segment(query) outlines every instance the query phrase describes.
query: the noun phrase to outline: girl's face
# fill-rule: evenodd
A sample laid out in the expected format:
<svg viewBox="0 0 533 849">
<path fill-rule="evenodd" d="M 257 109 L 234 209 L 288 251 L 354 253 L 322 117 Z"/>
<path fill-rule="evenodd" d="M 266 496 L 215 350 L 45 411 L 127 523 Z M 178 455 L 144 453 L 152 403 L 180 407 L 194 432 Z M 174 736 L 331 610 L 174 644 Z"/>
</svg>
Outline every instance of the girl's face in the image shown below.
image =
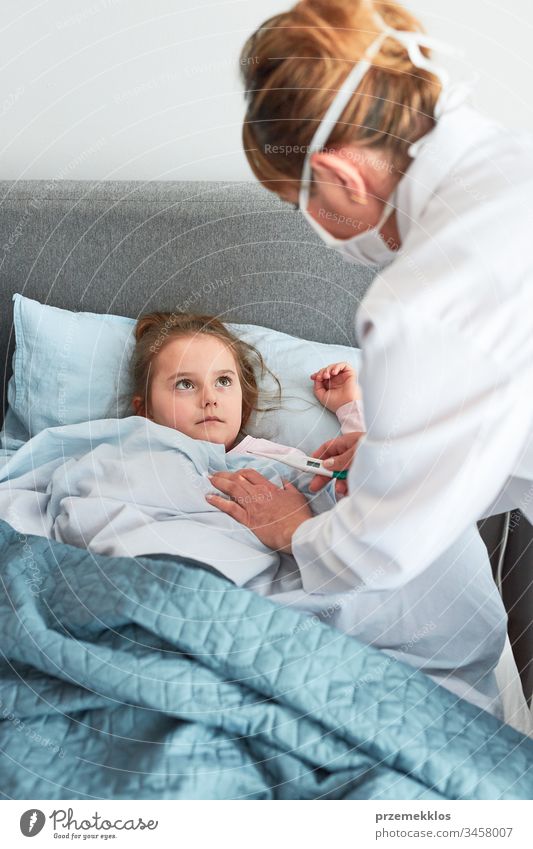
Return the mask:
<svg viewBox="0 0 533 849">
<path fill-rule="evenodd" d="M 173 428 L 195 439 L 224 444 L 227 450 L 232 447 L 240 430 L 242 417 L 242 391 L 234 356 L 228 347 L 217 338 L 208 334 L 201 333 L 191 336 L 178 338 L 168 341 L 152 362 L 153 373 L 147 412 L 142 409 L 143 401 L 138 396 L 132 400 L 138 414 L 143 414 L 157 423 Z"/>
</svg>

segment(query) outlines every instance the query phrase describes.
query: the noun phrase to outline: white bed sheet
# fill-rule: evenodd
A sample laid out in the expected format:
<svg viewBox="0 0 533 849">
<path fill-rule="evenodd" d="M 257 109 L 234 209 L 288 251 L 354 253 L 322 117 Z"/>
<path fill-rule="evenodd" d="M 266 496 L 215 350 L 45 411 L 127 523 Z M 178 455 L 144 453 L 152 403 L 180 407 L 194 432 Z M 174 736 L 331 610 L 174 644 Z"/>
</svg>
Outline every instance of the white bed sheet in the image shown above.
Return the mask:
<svg viewBox="0 0 533 849">
<path fill-rule="evenodd" d="M 498 685 L 502 699 L 505 722 L 529 737 L 533 737 L 533 711 L 528 706 L 524 693 L 509 639 L 507 636 L 501 657 L 495 672 Z"/>
</svg>

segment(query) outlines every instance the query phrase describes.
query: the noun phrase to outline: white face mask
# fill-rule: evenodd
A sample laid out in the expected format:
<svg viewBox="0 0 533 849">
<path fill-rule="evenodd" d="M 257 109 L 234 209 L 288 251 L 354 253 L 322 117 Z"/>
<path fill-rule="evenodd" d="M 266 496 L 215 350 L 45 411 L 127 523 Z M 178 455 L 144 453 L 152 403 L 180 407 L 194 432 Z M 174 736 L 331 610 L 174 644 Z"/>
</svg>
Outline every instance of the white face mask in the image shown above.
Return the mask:
<svg viewBox="0 0 533 849">
<path fill-rule="evenodd" d="M 450 53 L 457 53 L 456 49 L 440 42 L 420 32 L 396 30 L 385 25 L 381 17 L 375 16 L 382 31 L 369 47 L 361 61 L 354 67 L 332 101 L 310 143 L 303 165 L 299 195 L 299 207 L 306 219 L 323 240 L 327 246 L 336 250 L 347 260 L 373 267 L 378 267 L 388 264 L 394 259 L 396 252 L 388 246 L 380 234 L 380 230 L 394 211 L 395 205 L 390 201 L 385 202 L 381 217 L 376 225 L 347 239 L 339 239 L 328 232 L 312 217 L 308 210 L 309 192 L 312 179 L 310 160 L 313 153 L 322 150 L 339 118 L 370 67 L 383 42 L 387 37 L 391 37 L 405 45 L 408 50 L 411 61 L 417 67 L 428 70 L 439 78 L 444 90 L 448 83 L 448 75 L 445 70 L 437 66 L 421 52 L 420 46 L 441 50 Z M 434 116 L 439 117 L 437 108 Z M 444 100 L 441 95 L 440 104 Z"/>
<path fill-rule="evenodd" d="M 314 230 L 318 233 L 327 247 L 335 249 L 346 261 L 362 264 L 371 267 L 380 267 L 392 261 L 396 253 L 381 236 L 380 231 L 395 209 L 394 200 L 385 202 L 381 216 L 377 224 L 361 233 L 347 239 L 341 239 L 334 236 L 322 227 L 312 216 L 303 204 L 302 197 L 300 191 L 300 207 L 305 217 Z"/>
</svg>

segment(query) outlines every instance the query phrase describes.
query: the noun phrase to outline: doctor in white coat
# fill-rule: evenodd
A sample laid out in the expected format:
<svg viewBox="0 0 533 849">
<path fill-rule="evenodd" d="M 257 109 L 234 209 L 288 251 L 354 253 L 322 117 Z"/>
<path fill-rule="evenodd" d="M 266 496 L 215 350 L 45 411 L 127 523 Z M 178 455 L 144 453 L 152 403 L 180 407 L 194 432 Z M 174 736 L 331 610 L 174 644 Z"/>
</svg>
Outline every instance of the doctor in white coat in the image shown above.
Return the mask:
<svg viewBox="0 0 533 849">
<path fill-rule="evenodd" d="M 528 135 L 512 133 L 468 106 L 465 86 L 449 87 L 444 72 L 433 63 L 426 48 L 435 44 L 399 4 L 309 0 L 265 24 L 249 41 L 243 54 L 249 102 L 244 134 L 248 158 L 259 179 L 286 200 L 294 202 L 330 248 L 341 252 L 347 260 L 376 267 L 377 275 L 357 311 L 356 326 L 363 357 L 361 379 L 368 432 L 363 438 L 343 436 L 315 453 L 333 458 L 333 469 L 349 466 L 348 492 L 331 511 L 312 518 L 298 493 L 290 487 L 276 491 L 256 474 L 213 477 L 213 484 L 233 500 L 218 499 L 218 506 L 251 528 L 265 544 L 294 554 L 307 593 L 402 588 L 431 565 L 479 518 L 518 507 L 533 523 L 533 145 Z M 300 160 L 286 154 L 289 145 L 302 153 Z M 257 497 L 265 487 L 270 493 L 265 501 Z"/>
</svg>

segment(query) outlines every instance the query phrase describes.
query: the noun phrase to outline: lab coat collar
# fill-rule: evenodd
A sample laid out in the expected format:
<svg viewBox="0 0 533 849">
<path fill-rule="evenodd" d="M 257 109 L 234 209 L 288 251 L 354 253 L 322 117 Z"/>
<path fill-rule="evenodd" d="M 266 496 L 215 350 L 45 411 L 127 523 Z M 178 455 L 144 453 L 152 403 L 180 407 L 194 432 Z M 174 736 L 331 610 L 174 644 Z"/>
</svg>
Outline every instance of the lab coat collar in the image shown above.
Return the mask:
<svg viewBox="0 0 533 849">
<path fill-rule="evenodd" d="M 490 134 L 500 130 L 500 125 L 480 113 L 464 100 L 469 93 L 468 87 L 458 86 L 447 93 L 441 104 L 442 113 L 433 129 L 412 145 L 409 149 L 409 154 L 414 157 L 404 176 L 397 185 L 396 194 L 397 222 L 402 243 L 404 243 L 413 223 L 417 221 L 443 180 L 451 173 L 458 162 L 467 151 L 475 149 L 479 142 Z"/>
</svg>

